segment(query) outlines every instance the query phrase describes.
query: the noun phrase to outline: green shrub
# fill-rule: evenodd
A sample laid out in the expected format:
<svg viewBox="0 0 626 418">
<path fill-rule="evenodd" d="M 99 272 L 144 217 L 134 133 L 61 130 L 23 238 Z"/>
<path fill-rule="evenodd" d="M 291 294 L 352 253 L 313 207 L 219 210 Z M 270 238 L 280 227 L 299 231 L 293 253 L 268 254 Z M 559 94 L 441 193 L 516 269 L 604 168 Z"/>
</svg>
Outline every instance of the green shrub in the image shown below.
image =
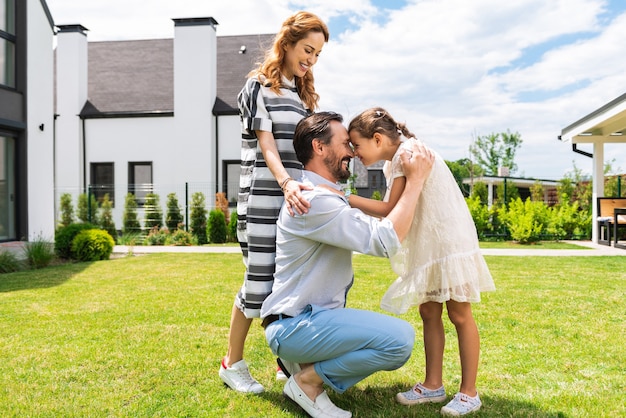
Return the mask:
<svg viewBox="0 0 626 418">
<path fill-rule="evenodd" d="M 159 228 L 155 225 L 150 231 L 147 237 L 145 238 L 144 243 L 145 245 L 158 246 L 162 246 L 166 244 L 167 239 L 169 235 L 169 232 L 167 228 Z"/>
<path fill-rule="evenodd" d="M 117 230 L 113 218 L 112 207 L 112 203 L 110 200 L 109 194 L 108 193 L 104 195 L 102 202 L 101 207 L 102 212 L 99 218 L 99 224 L 103 230 L 107 231 L 112 237 L 117 238 Z"/>
<path fill-rule="evenodd" d="M 229 242 L 237 242 L 237 212 L 235 209 L 230 215 L 229 219 L 229 223 L 227 229 L 227 238 Z"/>
<path fill-rule="evenodd" d="M 190 231 L 197 241 L 198 245 L 203 245 L 208 242 L 207 235 L 207 213 L 205 197 L 202 192 L 194 192 L 192 196 L 190 220 Z"/>
<path fill-rule="evenodd" d="M 63 193 L 60 198 L 60 208 L 61 216 L 60 218 L 59 227 L 64 227 L 69 225 L 74 222 L 74 216 L 73 214 L 74 210 L 72 204 L 72 197 L 70 193 Z"/>
<path fill-rule="evenodd" d="M 178 201 L 175 193 L 171 193 L 167 195 L 167 201 L 166 205 L 167 207 L 166 218 L 165 222 L 167 227 L 171 232 L 176 231 L 179 227 L 184 221 Z"/>
<path fill-rule="evenodd" d="M 183 246 L 197 245 L 197 242 L 195 238 L 192 234 L 188 232 L 183 229 L 177 229 L 168 235 L 165 245 Z"/>
<path fill-rule="evenodd" d="M 138 245 L 143 245 L 145 239 L 144 235 L 139 232 L 128 232 L 130 233 L 125 233 L 117 237 L 117 241 L 119 245 L 133 246 Z"/>
<path fill-rule="evenodd" d="M 23 268 L 23 264 L 13 252 L 4 249 L 0 249 L 0 273 L 9 273 L 18 271 Z"/>
<path fill-rule="evenodd" d="M 487 206 L 481 203 L 481 197 L 478 195 L 474 195 L 465 199 L 469 210 L 475 225 L 479 239 L 484 238 L 488 233 L 492 231 L 491 214 Z"/>
<path fill-rule="evenodd" d="M 137 214 L 137 209 L 138 207 L 135 195 L 131 193 L 128 193 L 125 198 L 125 203 L 123 217 L 123 229 L 122 227 L 123 234 L 132 233 L 141 233 L 141 226 Z"/>
<path fill-rule="evenodd" d="M 209 241 L 212 243 L 225 243 L 227 234 L 225 215 L 221 210 L 215 209 L 210 212 L 209 217 L 209 225 L 208 229 Z"/>
<path fill-rule="evenodd" d="M 158 194 L 152 193 L 147 193 L 145 197 L 145 201 L 144 208 L 145 218 L 144 227 L 149 230 L 155 228 L 159 229 L 163 224 L 163 215 L 162 210 L 160 206 L 160 199 Z"/>
<path fill-rule="evenodd" d="M 94 194 L 90 194 L 90 201 L 88 204 L 87 193 L 82 193 L 78 195 L 77 211 L 77 215 L 79 220 L 85 223 L 99 224 L 98 223 L 97 213 L 98 209 L 98 203 Z"/>
<path fill-rule="evenodd" d="M 524 203 L 519 197 L 509 203 L 508 212 L 504 216 L 504 220 L 510 232 L 512 239 L 522 244 L 526 244 L 539 241 L 544 230 L 548 223 L 548 213 L 547 206 L 542 202 L 533 202 L 529 197 Z"/>
<path fill-rule="evenodd" d="M 381 201 L 383 200 L 383 197 L 380 191 L 376 190 L 372 193 L 371 199 Z"/>
<path fill-rule="evenodd" d="M 55 245 L 54 249 L 57 256 L 64 259 L 71 259 L 72 257 L 71 253 L 72 243 L 73 240 L 77 234 L 84 230 L 93 229 L 97 229 L 97 226 L 89 223 L 73 223 L 56 230 L 55 237 Z"/>
<path fill-rule="evenodd" d="M 47 267 L 55 257 L 54 246 L 51 242 L 45 240 L 40 236 L 35 239 L 35 240 L 24 243 L 24 253 L 27 264 L 33 269 L 37 269 Z"/>
<path fill-rule="evenodd" d="M 88 229 L 78 233 L 72 242 L 72 247 L 71 249 L 72 257 L 80 261 L 90 261 L 105 260 L 109 259 L 114 247 L 115 243 L 112 237 L 106 231 L 99 229 Z"/>
</svg>

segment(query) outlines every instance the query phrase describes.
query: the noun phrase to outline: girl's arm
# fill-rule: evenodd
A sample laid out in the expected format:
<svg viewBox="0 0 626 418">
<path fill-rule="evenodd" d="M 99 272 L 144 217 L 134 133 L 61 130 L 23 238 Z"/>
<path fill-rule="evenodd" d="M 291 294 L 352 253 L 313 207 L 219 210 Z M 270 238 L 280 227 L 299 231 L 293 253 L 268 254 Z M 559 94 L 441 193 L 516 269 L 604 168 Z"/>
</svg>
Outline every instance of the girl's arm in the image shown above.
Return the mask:
<svg viewBox="0 0 626 418">
<path fill-rule="evenodd" d="M 406 182 L 406 177 L 396 177 L 393 182 L 392 187 L 389 193 L 389 200 L 386 202 L 381 201 L 356 195 L 351 195 L 348 197 L 348 201 L 352 207 L 357 208 L 372 216 L 381 217 L 385 217 L 389 214 L 400 198 L 404 190 Z"/>
<path fill-rule="evenodd" d="M 289 174 L 285 168 L 280 157 L 273 134 L 267 131 L 261 131 L 257 130 L 256 133 L 263 156 L 270 171 L 283 190 L 285 200 L 288 202 L 287 207 L 290 215 L 294 215 L 294 209 L 300 214 L 307 212 L 310 204 L 303 196 L 300 191 L 302 189 L 310 189 L 310 187 L 300 183 L 293 179 L 291 179 Z"/>
</svg>

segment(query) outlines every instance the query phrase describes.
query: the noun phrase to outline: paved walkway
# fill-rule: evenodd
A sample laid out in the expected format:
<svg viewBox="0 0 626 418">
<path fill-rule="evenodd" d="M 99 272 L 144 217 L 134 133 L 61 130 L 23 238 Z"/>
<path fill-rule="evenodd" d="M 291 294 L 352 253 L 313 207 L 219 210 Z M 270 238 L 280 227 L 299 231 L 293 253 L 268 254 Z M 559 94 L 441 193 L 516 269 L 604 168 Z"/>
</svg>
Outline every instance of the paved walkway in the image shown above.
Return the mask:
<svg viewBox="0 0 626 418">
<path fill-rule="evenodd" d="M 622 249 L 617 249 L 611 246 L 600 245 L 587 241 L 564 241 L 566 242 L 585 247 L 585 249 L 565 249 L 557 250 L 529 248 L 503 249 L 482 249 L 483 255 L 496 256 L 609 256 L 626 256 L 626 250 Z M 114 247 L 113 253 L 119 255 L 132 253 L 139 254 L 160 253 L 164 252 L 171 253 L 240 253 L 240 248 L 234 245 L 224 246 L 190 246 L 186 247 L 170 246 L 118 246 Z M 0 251 L 5 250 L 14 252 L 19 256 L 23 255 L 23 242 L 6 242 L 0 244 Z"/>
<path fill-rule="evenodd" d="M 595 244 L 589 241 L 563 241 L 565 242 L 585 247 L 585 249 L 565 249 L 557 250 L 529 248 L 509 249 L 482 249 L 483 255 L 506 256 L 621 256 L 626 256 L 626 250 Z M 135 254 L 144 254 L 161 252 L 178 253 L 240 253 L 239 246 L 204 246 L 200 247 L 196 246 L 187 247 L 157 246 L 136 246 L 132 247 L 122 246 L 116 246 L 113 253 L 120 254 L 127 254 L 131 252 Z"/>
</svg>

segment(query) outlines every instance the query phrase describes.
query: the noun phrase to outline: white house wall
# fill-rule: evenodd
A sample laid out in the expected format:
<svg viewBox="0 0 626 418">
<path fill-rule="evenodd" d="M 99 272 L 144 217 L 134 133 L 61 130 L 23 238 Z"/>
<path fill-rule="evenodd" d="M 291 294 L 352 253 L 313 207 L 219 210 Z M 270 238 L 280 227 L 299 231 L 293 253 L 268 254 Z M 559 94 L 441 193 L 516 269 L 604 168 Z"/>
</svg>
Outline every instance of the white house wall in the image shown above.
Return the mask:
<svg viewBox="0 0 626 418">
<path fill-rule="evenodd" d="M 27 54 L 27 74 L 28 86 L 26 104 L 28 143 L 27 151 L 28 199 L 28 240 L 44 239 L 53 240 L 55 227 L 54 212 L 53 149 L 53 75 L 53 30 L 40 0 L 27 0 L 27 37 L 28 41 Z"/>
</svg>

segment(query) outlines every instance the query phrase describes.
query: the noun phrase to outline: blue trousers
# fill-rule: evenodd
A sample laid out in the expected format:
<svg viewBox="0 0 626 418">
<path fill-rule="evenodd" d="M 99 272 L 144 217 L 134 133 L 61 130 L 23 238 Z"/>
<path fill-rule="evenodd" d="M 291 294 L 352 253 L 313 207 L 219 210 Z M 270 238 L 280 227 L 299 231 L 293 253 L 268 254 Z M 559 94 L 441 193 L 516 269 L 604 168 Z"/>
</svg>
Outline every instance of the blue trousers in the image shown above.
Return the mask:
<svg viewBox="0 0 626 418">
<path fill-rule="evenodd" d="M 265 334 L 273 354 L 286 360 L 299 363 L 314 363 L 315 372 L 334 390 L 341 393 L 373 373 L 383 370 L 394 370 L 405 364 L 411 356 L 415 337 L 414 328 L 407 322 L 397 318 L 369 311 L 344 308 L 328 310 L 310 308 L 295 318 L 287 318 L 276 321 L 267 326 Z"/>
</svg>

